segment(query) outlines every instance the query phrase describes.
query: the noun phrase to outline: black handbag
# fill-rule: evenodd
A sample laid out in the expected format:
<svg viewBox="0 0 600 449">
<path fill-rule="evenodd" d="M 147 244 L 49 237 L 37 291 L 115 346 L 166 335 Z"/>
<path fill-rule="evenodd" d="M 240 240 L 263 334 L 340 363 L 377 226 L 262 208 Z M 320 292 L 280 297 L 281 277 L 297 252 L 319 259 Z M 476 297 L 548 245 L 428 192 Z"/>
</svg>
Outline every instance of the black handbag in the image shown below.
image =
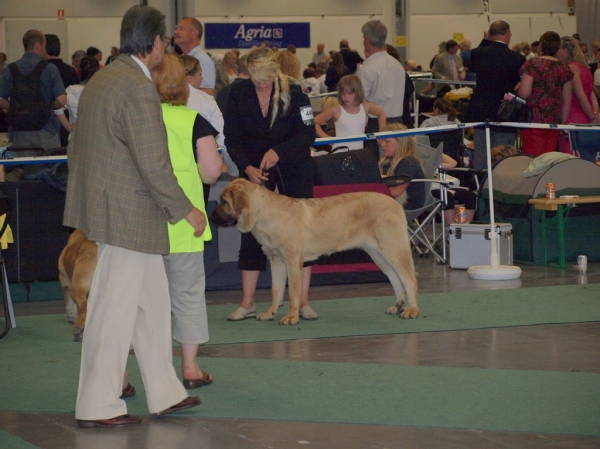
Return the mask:
<svg viewBox="0 0 600 449">
<path fill-rule="evenodd" d="M 498 112 L 498 118 L 500 122 L 507 122 L 528 123 L 532 123 L 532 112 L 525 100 L 513 94 L 506 94 L 500 105 Z"/>
<path fill-rule="evenodd" d="M 348 146 L 337 147 L 332 153 L 326 155 L 318 156 L 312 158 L 314 165 L 314 185 L 366 184 L 367 183 L 381 183 L 381 177 L 379 171 L 378 163 L 371 150 L 367 149 L 348 151 L 341 153 L 336 152 L 344 149 L 348 150 Z"/>
</svg>

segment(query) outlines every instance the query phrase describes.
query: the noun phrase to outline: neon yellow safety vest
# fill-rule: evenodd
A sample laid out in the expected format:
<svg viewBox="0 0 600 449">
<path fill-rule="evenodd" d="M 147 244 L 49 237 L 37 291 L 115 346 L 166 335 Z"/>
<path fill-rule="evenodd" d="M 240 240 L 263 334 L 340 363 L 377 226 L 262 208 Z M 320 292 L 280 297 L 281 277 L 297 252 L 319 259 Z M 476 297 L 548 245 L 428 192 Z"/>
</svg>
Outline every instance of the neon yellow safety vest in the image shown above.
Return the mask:
<svg viewBox="0 0 600 449">
<path fill-rule="evenodd" d="M 203 188 L 197 165 L 194 159 L 195 148 L 192 150 L 193 128 L 198 112 L 184 106 L 174 106 L 162 103 L 163 117 L 167 131 L 169 152 L 174 172 L 180 186 L 194 206 L 206 214 L 206 210 L 203 195 Z M 204 242 L 212 239 L 212 235 L 208 221 L 202 236 L 195 238 L 193 227 L 183 218 L 175 224 L 168 223 L 168 230 L 170 246 L 170 253 L 181 253 L 198 252 L 204 250 Z"/>
</svg>

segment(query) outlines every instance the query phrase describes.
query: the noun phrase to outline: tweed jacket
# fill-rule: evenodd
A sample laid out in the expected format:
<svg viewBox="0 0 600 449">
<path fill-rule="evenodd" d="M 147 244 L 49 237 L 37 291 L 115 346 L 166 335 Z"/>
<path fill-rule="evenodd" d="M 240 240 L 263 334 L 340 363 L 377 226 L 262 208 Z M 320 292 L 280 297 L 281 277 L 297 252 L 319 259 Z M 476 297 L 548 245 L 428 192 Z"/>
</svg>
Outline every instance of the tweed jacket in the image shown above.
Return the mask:
<svg viewBox="0 0 600 449">
<path fill-rule="evenodd" d="M 445 52 L 438 55 L 434 58 L 434 62 L 432 68 L 432 73 L 434 77 L 439 79 L 445 77 L 451 80 L 453 79 L 453 76 L 447 52 Z M 462 58 L 457 54 L 453 56 L 455 62 L 459 77 L 462 81 L 465 77 L 465 73 L 463 65 Z"/>
<path fill-rule="evenodd" d="M 69 176 L 64 217 L 64 225 L 81 229 L 90 240 L 151 254 L 167 254 L 169 250 L 167 220 L 174 223 L 185 217 L 193 207 L 176 181 L 169 156 L 160 100 L 154 86 L 131 56 L 121 54 L 109 65 L 98 71 L 88 83 L 81 96 L 76 130 L 68 145 Z"/>
</svg>

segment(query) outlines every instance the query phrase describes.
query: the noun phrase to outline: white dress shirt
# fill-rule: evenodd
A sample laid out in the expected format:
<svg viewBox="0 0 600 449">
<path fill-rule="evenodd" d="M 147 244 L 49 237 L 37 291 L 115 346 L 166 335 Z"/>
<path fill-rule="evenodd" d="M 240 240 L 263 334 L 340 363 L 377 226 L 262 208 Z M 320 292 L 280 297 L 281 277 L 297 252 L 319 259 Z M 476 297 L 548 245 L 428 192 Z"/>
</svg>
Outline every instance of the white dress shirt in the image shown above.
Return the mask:
<svg viewBox="0 0 600 449">
<path fill-rule="evenodd" d="M 356 75 L 361 79 L 365 95 L 365 100 L 383 108 L 387 117 L 401 117 L 403 113 L 403 108 L 405 85 L 405 72 L 400 62 L 395 59 L 385 51 L 381 51 L 370 55 L 357 70 Z"/>
</svg>

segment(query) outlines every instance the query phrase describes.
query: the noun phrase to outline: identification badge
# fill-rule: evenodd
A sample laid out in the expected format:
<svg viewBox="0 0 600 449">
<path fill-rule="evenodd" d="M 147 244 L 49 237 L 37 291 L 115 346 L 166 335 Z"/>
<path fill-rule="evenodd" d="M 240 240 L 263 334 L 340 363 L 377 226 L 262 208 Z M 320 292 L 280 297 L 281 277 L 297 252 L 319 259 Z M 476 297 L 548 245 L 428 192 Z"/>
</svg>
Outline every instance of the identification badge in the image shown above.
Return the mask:
<svg viewBox="0 0 600 449">
<path fill-rule="evenodd" d="M 303 123 L 308 126 L 314 126 L 315 122 L 314 121 L 314 117 L 313 113 L 312 108 L 311 106 L 303 106 L 300 108 L 300 112 L 302 119 Z"/>
</svg>

